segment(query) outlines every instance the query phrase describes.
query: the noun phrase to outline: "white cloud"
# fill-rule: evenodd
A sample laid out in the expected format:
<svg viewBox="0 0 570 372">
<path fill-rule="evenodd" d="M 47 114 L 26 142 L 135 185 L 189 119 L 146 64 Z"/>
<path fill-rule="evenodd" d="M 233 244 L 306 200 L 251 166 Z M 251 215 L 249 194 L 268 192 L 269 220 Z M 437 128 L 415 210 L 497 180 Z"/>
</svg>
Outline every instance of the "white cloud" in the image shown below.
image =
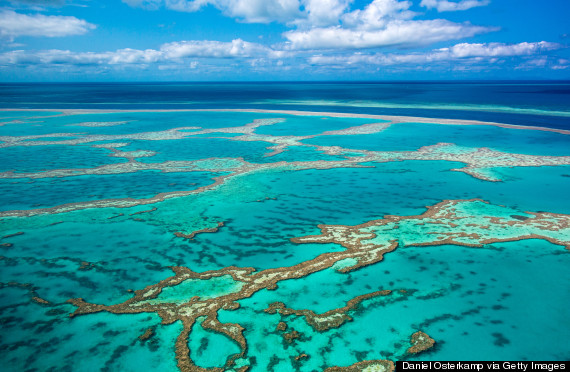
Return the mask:
<svg viewBox="0 0 570 372">
<path fill-rule="evenodd" d="M 522 56 L 532 56 L 545 52 L 562 48 L 564 47 L 560 44 L 543 41 L 531 43 L 527 42 L 515 44 L 492 43 L 486 44 L 475 44 L 461 43 L 448 48 L 437 49 L 427 53 L 393 54 L 381 54 L 383 53 L 369 54 L 355 53 L 349 56 L 326 56 L 320 55 L 314 56 L 309 59 L 310 63 L 318 65 L 363 65 L 365 64 L 386 66 L 412 64 L 421 65 L 446 61 L 470 60 L 471 61 L 485 61 L 491 63 L 496 63 L 499 58 Z M 539 60 L 544 60 L 544 56 L 536 59 Z M 533 67 L 540 67 L 536 63 Z"/>
<path fill-rule="evenodd" d="M 485 6 L 489 4 L 491 0 L 460 0 L 459 2 L 455 2 L 446 0 L 422 0 L 419 6 L 427 7 L 428 9 L 435 8 L 438 12 L 455 11 L 459 11 L 466 10 L 472 8 L 481 6 Z"/>
<path fill-rule="evenodd" d="M 181 0 L 122 0 L 132 6 L 140 6 L 154 9 L 164 7 L 174 10 L 193 12 L 207 5 L 216 7 L 226 15 L 245 22 L 256 23 L 280 22 L 296 28 L 282 34 L 289 41 L 287 46 L 280 49 L 297 50 L 340 48 L 346 49 L 373 48 L 390 46 L 407 47 L 425 45 L 442 41 L 459 39 L 494 30 L 497 28 L 475 26 L 468 23 L 456 23 L 442 19 L 426 20 L 413 20 L 417 13 L 410 10 L 413 3 L 408 0 L 372 0 L 362 9 L 349 10 L 354 0 Z M 458 3 L 450 3 L 455 7 L 464 8 L 478 1 L 482 2 L 486 0 L 463 0 Z M 437 5 L 441 8 L 447 6 L 439 0 L 424 0 L 428 6 Z"/>
<path fill-rule="evenodd" d="M 411 1 L 385 0 L 374 0 L 362 10 L 358 9 L 341 16 L 341 25 L 325 27 L 315 27 L 308 29 L 298 29 L 285 32 L 283 36 L 289 40 L 289 48 L 295 50 L 326 49 L 354 49 L 388 47 L 392 46 L 401 47 L 408 47 L 428 45 L 436 42 L 460 39 L 495 30 L 495 28 L 476 26 L 466 23 L 455 23 L 444 19 L 424 20 L 413 20 L 417 13 L 409 10 L 412 5 Z"/>
<path fill-rule="evenodd" d="M 448 53 L 455 58 L 476 57 L 498 57 L 513 56 L 530 55 L 545 51 L 553 50 L 562 48 L 562 45 L 555 43 L 543 41 L 539 42 L 524 42 L 516 44 L 492 43 L 487 44 L 473 43 L 474 44 L 465 43 L 457 44 L 450 48 L 444 48 L 438 50 L 441 52 Z"/>
<path fill-rule="evenodd" d="M 275 21 L 284 23 L 293 21 L 298 18 L 303 16 L 300 10 L 301 4 L 299 0 L 278 0 L 274 1 L 262 0 L 122 0 L 130 6 L 142 7 L 146 9 L 155 10 L 163 6 L 168 9 L 185 12 L 194 12 L 200 10 L 203 6 L 211 5 L 219 9 L 226 15 L 234 18 L 238 18 L 249 23 L 267 23 Z"/>
<path fill-rule="evenodd" d="M 4 10 L 0 12 L 0 36 L 12 39 L 16 37 L 24 36 L 60 37 L 65 36 L 84 34 L 90 30 L 95 28 L 96 26 L 78 18 L 70 16 L 48 16 L 40 14 L 27 15 L 14 12 L 10 10 Z"/>
<path fill-rule="evenodd" d="M 410 1 L 386 0 L 374 0 L 362 10 L 355 10 L 347 14 L 342 17 L 344 27 L 360 29 L 377 29 L 385 27 L 391 20 L 403 20 L 412 19 L 417 13 L 408 10 L 412 4 Z"/>
<path fill-rule="evenodd" d="M 527 60 L 515 67 L 515 70 L 531 70 L 537 68 L 543 68 L 547 65 L 548 59 L 544 56 L 539 56 L 541 57 L 534 58 Z"/>
<path fill-rule="evenodd" d="M 280 0 L 276 1 L 260 0 L 214 0 L 214 5 L 221 10 L 227 15 L 232 17 L 241 19 L 246 22 L 251 23 L 269 23 L 275 21 L 284 23 L 292 21 L 302 16 L 300 9 L 300 4 L 298 0 Z"/>
<path fill-rule="evenodd" d="M 187 58 L 268 58 L 272 59 L 283 57 L 286 53 L 274 50 L 260 44 L 247 42 L 240 39 L 236 39 L 230 42 L 208 41 L 185 41 L 163 44 L 158 50 L 154 49 L 139 50 L 127 48 L 114 51 L 97 53 L 91 52 L 75 52 L 64 50 L 48 50 L 36 52 L 27 52 L 22 50 L 7 52 L 0 55 L 0 65 L 28 65 L 32 64 L 57 65 L 67 64 L 72 65 L 128 65 L 158 63 L 182 63 Z M 193 61 L 190 66 L 197 67 L 197 62 Z"/>
<path fill-rule="evenodd" d="M 47 50 L 35 52 L 29 52 L 22 50 L 0 53 L 0 66 L 29 66 L 33 65 L 50 66 L 144 66 L 155 64 L 161 69 L 169 69 L 174 66 L 196 68 L 200 65 L 198 60 L 234 59 L 238 63 L 244 62 L 248 65 L 257 68 L 264 66 L 284 66 L 283 58 L 287 58 L 287 64 L 298 54 L 276 50 L 263 45 L 236 39 L 230 42 L 208 41 L 183 41 L 164 44 L 159 48 L 142 50 L 126 48 L 113 51 L 97 53 L 91 52 L 74 52 L 66 50 Z M 447 62 L 471 64 L 480 62 L 489 64 L 498 63 L 508 57 L 521 57 L 526 59 L 523 66 L 529 68 L 545 67 L 545 53 L 564 47 L 560 44 L 543 41 L 533 43 L 527 42 L 515 44 L 492 43 L 486 44 L 476 44 L 460 43 L 448 48 L 435 49 L 427 53 L 410 53 L 406 54 L 392 53 L 387 54 L 379 53 L 368 54 L 356 53 L 349 55 L 316 55 L 309 58 L 310 65 L 317 66 L 346 68 L 352 66 L 419 66 L 428 67 L 443 62 Z M 568 61 L 562 60 L 548 65 L 564 67 L 568 65 Z"/>
<path fill-rule="evenodd" d="M 121 0 L 129 5 L 154 10 L 163 7 L 176 11 L 195 12 L 208 5 L 214 6 L 220 10 L 227 16 L 239 19 L 248 23 L 264 23 L 277 22 L 293 24 L 304 27 L 309 26 L 323 27 L 338 24 L 343 14 L 345 14 L 353 0 Z M 390 0 L 387 2 L 397 3 L 397 0 Z"/>
<path fill-rule="evenodd" d="M 117 63 L 130 61 L 134 61 L 134 56 L 140 53 L 130 53 L 128 49 L 124 49 L 113 53 L 108 52 L 100 53 L 85 52 L 79 53 L 63 50 L 48 50 L 36 52 L 27 52 L 23 50 L 12 51 L 0 54 L 0 64 L 5 65 L 89 65 L 107 63 Z"/>
<path fill-rule="evenodd" d="M 469 37 L 492 30 L 485 27 L 454 23 L 446 20 L 436 20 L 414 21 L 394 20 L 386 23 L 385 27 L 378 29 L 350 29 L 338 27 L 316 28 L 306 31 L 290 31 L 283 34 L 290 42 L 290 48 L 296 50 L 321 49 L 353 49 L 386 47 L 391 46 L 408 47 L 428 45 L 437 42 Z"/>
<path fill-rule="evenodd" d="M 338 24 L 341 17 L 345 12 L 352 1 L 353 0 L 302 0 L 302 6 L 303 4 L 306 19 L 301 19 L 296 22 L 299 25 L 309 24 L 309 25 L 318 27 L 334 25 Z"/>
<path fill-rule="evenodd" d="M 240 39 L 236 39 L 230 42 L 208 41 L 187 41 L 168 43 L 161 46 L 160 51 L 165 59 L 174 59 L 190 57 L 230 58 L 239 57 L 251 57 L 263 55 L 272 55 L 276 52 L 269 48 L 260 44 L 247 42 Z"/>
</svg>

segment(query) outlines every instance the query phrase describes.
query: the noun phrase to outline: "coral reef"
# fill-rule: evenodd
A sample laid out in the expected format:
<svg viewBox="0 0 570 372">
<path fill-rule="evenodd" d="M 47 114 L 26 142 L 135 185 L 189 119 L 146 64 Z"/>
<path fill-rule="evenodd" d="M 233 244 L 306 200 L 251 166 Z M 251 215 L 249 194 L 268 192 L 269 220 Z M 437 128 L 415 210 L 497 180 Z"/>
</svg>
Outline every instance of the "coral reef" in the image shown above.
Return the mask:
<svg viewBox="0 0 570 372">
<path fill-rule="evenodd" d="M 419 331 L 412 334 L 410 342 L 412 346 L 407 350 L 407 354 L 416 354 L 422 352 L 431 348 L 434 346 L 435 342 L 431 337 L 422 331 Z"/>
<path fill-rule="evenodd" d="M 238 323 L 221 323 L 218 319 L 218 310 L 234 310 L 240 306 L 236 301 L 250 297 L 258 291 L 275 287 L 279 281 L 300 278 L 332 267 L 338 262 L 349 259 L 347 264 L 338 266 L 337 271 L 344 273 L 381 261 L 386 253 L 393 251 L 399 246 L 428 246 L 447 244 L 471 247 L 480 247 L 486 244 L 527 239 L 543 239 L 570 249 L 570 215 L 525 212 L 529 217 L 523 220 L 511 217 L 514 211 L 504 207 L 492 205 L 479 199 L 464 200 L 446 200 L 429 207 L 423 214 L 414 216 L 389 216 L 354 226 L 334 225 L 319 225 L 322 234 L 290 239 L 296 243 L 337 243 L 344 247 L 344 251 L 324 253 L 312 259 L 293 266 L 257 271 L 253 268 L 230 267 L 198 273 L 184 267 L 172 267 L 175 275 L 143 289 L 134 291 L 134 296 L 125 302 L 114 305 L 102 305 L 89 303 L 80 298 L 68 300 L 78 308 L 70 316 L 77 316 L 104 311 L 117 314 L 157 313 L 166 325 L 180 320 L 184 326 L 175 344 L 178 365 L 183 372 L 200 370 L 190 358 L 188 342 L 192 328 L 198 318 L 204 317 L 202 327 L 224 335 L 240 346 L 241 352 L 228 358 L 224 369 L 230 369 L 237 359 L 241 358 L 247 353 L 247 342 L 243 334 L 244 328 Z M 354 297 L 344 307 L 319 314 L 309 310 L 293 310 L 278 302 L 271 304 L 266 312 L 303 316 L 314 329 L 321 332 L 341 325 L 352 318 L 346 313 L 363 301 L 375 297 L 393 295 L 393 291 L 384 290 Z M 206 280 L 229 275 L 236 285 L 234 290 L 210 298 L 192 297 L 178 301 L 161 300 L 161 294 L 165 288 L 174 287 L 188 280 Z M 392 365 L 387 362 L 372 361 L 335 370 L 359 371 L 374 365 L 389 371 Z M 422 332 L 412 337 L 412 350 L 422 351 L 432 340 Z M 288 341 L 292 341 L 301 335 L 292 329 L 285 337 Z M 278 329 L 284 330 L 283 325 L 278 325 Z M 448 228 L 453 224 L 455 228 Z"/>
</svg>

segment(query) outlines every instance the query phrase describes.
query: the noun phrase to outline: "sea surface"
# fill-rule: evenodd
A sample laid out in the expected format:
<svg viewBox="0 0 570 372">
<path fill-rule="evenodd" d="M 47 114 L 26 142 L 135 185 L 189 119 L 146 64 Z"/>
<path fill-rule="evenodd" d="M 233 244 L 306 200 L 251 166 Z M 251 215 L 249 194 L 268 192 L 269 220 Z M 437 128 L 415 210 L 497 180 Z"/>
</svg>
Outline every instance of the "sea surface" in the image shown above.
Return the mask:
<svg viewBox="0 0 570 372">
<path fill-rule="evenodd" d="M 322 371 L 332 366 L 347 367 L 363 361 L 398 360 L 570 360 L 570 270 L 570 82 L 228 83 L 0 84 L 0 362 L 4 371 L 118 371 L 239 370 L 247 365 L 250 371 Z M 412 334 L 421 331 L 436 342 L 418 353 L 410 352 Z M 319 329 L 310 319 L 318 314 L 332 325 Z"/>
</svg>

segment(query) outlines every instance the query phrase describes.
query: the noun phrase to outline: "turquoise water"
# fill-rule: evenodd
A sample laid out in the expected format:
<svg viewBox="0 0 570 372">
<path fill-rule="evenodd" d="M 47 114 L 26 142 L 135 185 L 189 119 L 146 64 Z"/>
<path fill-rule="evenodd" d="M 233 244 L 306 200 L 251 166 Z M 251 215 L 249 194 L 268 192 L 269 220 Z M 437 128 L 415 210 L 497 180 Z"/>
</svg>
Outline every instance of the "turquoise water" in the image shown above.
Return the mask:
<svg viewBox="0 0 570 372">
<path fill-rule="evenodd" d="M 394 151 L 415 150 L 423 146 L 436 144 L 440 142 L 451 143 L 468 147 L 488 147 L 500 151 L 526 154 L 560 156 L 567 155 L 570 144 L 570 136 L 562 134 L 542 131 L 516 130 L 490 126 L 469 126 L 435 125 L 420 123 L 403 123 L 391 126 L 380 133 L 364 135 L 346 136 L 324 136 L 312 139 L 305 140 L 301 142 L 325 146 L 340 146 L 354 149 L 380 151 Z"/>
<path fill-rule="evenodd" d="M 209 129 L 232 126 L 241 126 L 252 122 L 258 116 L 254 114 L 236 112 L 229 114 L 214 112 L 206 112 L 198 111 L 189 115 L 185 112 L 122 112 L 87 114 L 80 114 L 65 116 L 57 116 L 58 112 L 6 112 L 7 116 L 20 114 L 19 120 L 25 119 L 30 122 L 27 126 L 20 123 L 0 125 L 0 135 L 34 135 L 58 132 L 68 133 L 77 132 L 89 134 L 128 134 L 149 131 L 160 131 L 184 127 L 197 127 Z M 113 123 L 113 125 L 89 126 L 81 125 L 85 123 Z M 263 116 L 268 118 L 281 116 L 274 113 Z M 232 119 L 228 121 L 228 115 L 231 115 Z"/>
<path fill-rule="evenodd" d="M 61 169 L 92 168 L 107 164 L 113 164 L 127 162 L 124 158 L 110 157 L 111 152 L 106 149 L 83 146 L 51 145 L 40 146 L 42 147 L 30 146 L 17 146 L 0 148 L 0 155 L 2 159 L 0 166 L 0 171 L 4 172 L 9 171 L 20 173 L 37 172 L 46 170 Z M 41 151 L 41 157 L 37 156 Z"/>
<path fill-rule="evenodd" d="M 0 209 L 5 210 L 46 208 L 68 203 L 107 199 L 138 198 L 150 198 L 162 192 L 175 191 L 189 191 L 215 182 L 211 179 L 216 175 L 208 172 L 165 173 L 158 171 L 143 171 L 136 173 L 129 173 L 109 175 L 86 175 L 70 177 L 63 179 L 54 178 L 22 179 L 0 179 L 0 191 L 3 195 L 4 202 Z"/>
<path fill-rule="evenodd" d="M 387 122 L 385 120 L 373 119 L 343 118 L 320 116 L 303 116 L 277 115 L 288 119 L 284 122 L 269 126 L 259 128 L 256 133 L 261 134 L 276 135 L 294 135 L 299 136 L 316 135 L 326 131 L 339 130 L 354 126 L 373 123 Z"/>
<path fill-rule="evenodd" d="M 224 158 L 229 157 L 235 158 L 242 157 L 247 161 L 258 162 L 265 153 L 270 151 L 265 149 L 269 144 L 257 141 L 251 142 L 234 141 L 218 138 L 201 138 L 187 137 L 189 138 L 165 141 L 132 141 L 130 145 L 121 148 L 122 151 L 147 150 L 158 152 L 154 156 L 140 159 L 141 162 L 148 163 L 154 163 L 163 162 L 171 160 L 196 160 L 214 157 Z"/>
<path fill-rule="evenodd" d="M 204 368 L 213 367 L 223 367 L 226 361 L 226 357 L 240 352 L 239 346 L 226 337 L 213 332 L 208 332 L 201 327 L 201 322 L 199 322 L 194 325 L 192 333 L 196 335 L 189 341 L 190 354 L 191 358 L 195 361 L 196 365 Z"/>
<path fill-rule="evenodd" d="M 498 244 L 481 249 L 469 249 L 451 246 L 428 248 L 404 248 L 387 256 L 384 262 L 360 270 L 357 274 L 343 275 L 330 270 L 313 275 L 304 280 L 286 281 L 274 292 L 261 292 L 242 302 L 242 308 L 232 312 L 224 312 L 221 320 L 232 322 L 246 318 L 253 338 L 262 340 L 266 331 L 271 339 L 253 345 L 265 358 L 258 360 L 261 369 L 266 368 L 274 354 L 286 361 L 288 355 L 303 352 L 311 354 L 310 365 L 314 367 L 324 364 L 348 365 L 361 360 L 389 358 L 402 354 L 409 345 L 406 341 L 411 333 L 420 329 L 445 341 L 434 352 L 413 358 L 421 360 L 481 360 L 482 355 L 491 359 L 534 360 L 541 359 L 565 360 L 570 355 L 559 345 L 565 343 L 567 320 L 561 304 L 570 300 L 567 289 L 568 280 L 559 281 L 553 271 L 563 270 L 568 263 L 568 256 L 563 249 L 544 242 L 530 241 L 523 243 Z M 405 289 L 410 294 L 393 296 L 389 299 L 365 301 L 352 315 L 354 319 L 339 328 L 316 334 L 301 317 L 291 316 L 285 317 L 296 330 L 305 334 L 305 339 L 297 342 L 293 351 L 274 331 L 280 316 L 256 313 L 255 309 L 267 307 L 270 302 L 283 301 L 289 307 L 296 309 L 309 308 L 318 313 L 343 306 L 355 292 L 364 293 L 387 288 Z M 546 283 L 553 283 L 546 297 L 544 294 Z M 542 340 L 541 345 L 536 345 L 537 338 Z M 545 313 L 551 314 L 553 318 L 547 319 Z M 530 284 L 521 287 L 522 282 Z M 497 260 L 501 265 L 493 264 Z"/>
<path fill-rule="evenodd" d="M 41 128 L 32 122 L 0 126 L 0 135 L 25 136 L 36 134 L 77 133 L 79 138 L 94 134 L 114 136 L 91 143 L 126 142 L 121 151 L 149 150 L 157 154 L 137 159 L 143 164 L 216 158 L 245 159 L 252 165 L 232 174 L 241 163 L 228 160 L 217 162 L 226 172 L 168 172 L 141 170 L 105 150 L 80 144 L 1 147 L 2 171 L 36 172 L 36 178 L 15 178 L 6 172 L 0 182 L 0 307 L 2 363 L 7 371 L 38 370 L 86 371 L 103 370 L 178 370 L 174 344 L 184 325 L 178 320 L 166 325 L 151 307 L 179 311 L 194 295 L 207 302 L 234 295 L 248 286 L 226 274 L 206 279 L 186 279 L 177 285 L 164 287 L 158 296 L 139 302 L 147 309 L 140 314 L 100 312 L 68 317 L 77 307 L 65 301 L 79 297 L 92 304 L 117 305 L 134 298 L 132 294 L 175 275 L 172 266 L 186 267 L 200 274 L 232 267 L 250 267 L 256 270 L 287 268 L 345 249 L 337 243 L 295 244 L 290 238 L 319 234 L 319 225 L 357 225 L 389 215 L 416 216 L 444 200 L 481 198 L 495 205 L 504 205 L 519 218 L 531 216 L 525 211 L 570 214 L 570 166 L 490 168 L 503 182 L 488 182 L 451 169 L 464 167 L 460 162 L 426 160 L 348 163 L 343 156 L 323 154 L 311 146 L 290 146 L 282 153 L 266 158 L 267 148 L 291 136 L 306 136 L 381 121 L 377 120 L 277 114 L 194 111 L 190 112 L 85 114 L 43 118 Z M 249 348 L 236 365 L 249 365 L 252 371 L 310 371 L 372 359 L 461 360 L 567 360 L 570 331 L 566 308 L 570 300 L 569 251 L 543 239 L 487 244 L 477 249 L 448 244 L 416 247 L 402 245 L 375 264 L 344 274 L 335 271 L 343 262 L 300 278 L 279 281 L 275 289 L 260 289 L 247 298 L 238 298 L 239 308 L 217 310 L 219 322 L 239 324 Z M 564 134 L 493 127 L 403 123 L 371 135 L 317 136 L 302 143 L 379 151 L 411 151 L 440 142 L 542 156 L 569 156 L 569 136 Z M 223 367 L 228 358 L 240 352 L 239 344 L 223 334 L 202 327 L 206 312 L 197 317 L 187 342 L 194 365 L 206 368 Z M 353 320 L 321 333 L 314 330 L 303 316 L 264 313 L 272 302 L 283 302 L 289 308 L 323 313 L 343 306 L 357 296 L 388 288 L 393 294 L 368 299 L 347 313 Z M 220 138 L 236 136 L 218 133 L 174 139 L 139 139 L 145 135 L 180 127 L 230 128 L 269 118 L 285 118 L 283 122 L 257 128 L 250 141 Z M 413 357 L 405 355 L 411 334 L 421 329 L 436 340 L 436 347 Z M 81 168 L 93 169 L 114 162 L 130 168 L 131 173 L 82 175 Z M 6 212 L 62 206 L 69 208 L 52 214 L 9 216 Z M 172 193 L 211 185 L 213 176 L 227 175 L 220 185 L 206 187 L 202 192 L 181 197 Z M 69 177 L 41 177 L 43 171 L 69 168 L 78 171 Z M 79 202 L 118 199 L 105 207 L 83 209 Z M 83 122 L 122 122 L 126 124 L 94 127 L 69 126 Z M 290 343 L 283 334 L 296 330 L 301 336 Z M 505 209 L 490 207 L 489 212 L 506 219 Z M 6 117 L 25 118 L 27 112 L 6 112 Z M 386 231 L 380 240 L 398 236 L 398 232 Z M 287 332 L 276 330 L 279 321 L 287 322 Z M 308 162 L 301 168 L 287 163 Z M 150 329 L 149 339 L 138 339 Z M 151 204 L 142 200 L 157 196 Z M 296 360 L 304 352 L 310 358 Z M 49 303 L 37 303 L 36 296 Z"/>
</svg>

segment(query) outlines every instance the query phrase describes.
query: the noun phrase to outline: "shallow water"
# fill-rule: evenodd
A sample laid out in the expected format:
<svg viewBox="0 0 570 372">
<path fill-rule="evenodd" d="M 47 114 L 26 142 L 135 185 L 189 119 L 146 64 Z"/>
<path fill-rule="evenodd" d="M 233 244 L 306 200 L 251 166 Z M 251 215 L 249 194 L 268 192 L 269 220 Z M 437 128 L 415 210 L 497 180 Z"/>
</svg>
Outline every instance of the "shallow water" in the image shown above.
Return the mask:
<svg viewBox="0 0 570 372">
<path fill-rule="evenodd" d="M 253 268 L 254 274 L 280 267 L 288 273 L 274 288 L 260 288 L 237 300 L 238 309 L 224 307 L 214 311 L 221 323 L 240 324 L 248 347 L 235 366 L 249 365 L 252 371 L 311 371 L 333 366 L 347 366 L 362 360 L 568 360 L 566 341 L 570 334 L 566 311 L 570 298 L 569 251 L 543 239 L 525 239 L 520 226 L 488 231 L 500 238 L 515 235 L 523 240 L 487 243 L 478 248 L 446 243 L 412 247 L 405 242 L 425 241 L 436 228 L 420 227 L 381 228 L 375 243 L 400 239 L 400 246 L 381 261 L 344 274 L 337 271 L 359 261 L 353 257 L 297 278 L 295 270 L 317 258 L 346 251 L 336 243 L 294 243 L 291 238 L 320 234 L 319 225 L 356 225 L 390 216 L 418 216 L 441 201 L 480 198 L 490 203 L 478 223 L 488 217 L 524 222 L 540 211 L 570 215 L 570 200 L 565 196 L 570 185 L 569 165 L 489 168 L 502 182 L 489 182 L 455 170 L 465 164 L 447 160 L 423 160 L 350 163 L 345 156 L 364 157 L 363 153 L 329 155 L 311 145 L 341 146 L 346 149 L 377 151 L 414 151 L 421 147 L 445 141 L 470 148 L 492 148 L 503 152 L 561 157 L 570 155 L 568 134 L 494 127 L 401 123 L 375 134 L 319 136 L 323 132 L 379 122 L 378 120 L 254 113 L 192 112 L 84 114 L 44 118 L 40 128 L 25 111 L 2 115 L 24 121 L 0 127 L 1 135 L 28 136 L 36 134 L 77 133 L 79 139 L 95 134 L 115 137 L 96 138 L 91 143 L 51 145 L 31 142 L 33 146 L 7 145 L 0 149 L 2 159 L 0 235 L 0 307 L 2 363 L 7 371 L 37 370 L 178 370 L 175 344 L 184 326 L 182 320 L 161 324 L 168 311 L 186 311 L 193 296 L 206 303 L 240 293 L 254 284 L 233 279 L 226 271 L 206 279 L 188 277 L 175 285 L 167 285 L 138 303 L 142 313 L 103 311 L 69 317 L 78 307 L 65 301 L 82 297 L 87 303 L 118 306 L 175 275 L 174 267 L 190 268 L 198 276 L 230 267 Z M 186 342 L 191 360 L 200 367 L 223 367 L 230 356 L 240 353 L 240 344 L 222 332 L 201 327 L 211 313 L 205 312 L 196 317 Z M 270 314 L 263 310 L 278 301 L 295 310 L 309 309 L 319 314 L 345 306 L 353 298 L 380 290 L 393 290 L 392 294 L 367 299 L 345 313 L 353 319 L 320 333 L 302 315 Z M 172 139 L 163 132 L 181 127 L 222 128 L 238 127 L 267 118 L 285 118 L 281 122 L 256 128 L 257 137 L 236 139 L 235 133 L 192 136 L 193 128 Z M 436 341 L 435 347 L 415 356 L 406 355 L 411 334 L 421 329 Z M 157 154 L 132 160 L 109 156 L 112 150 L 90 147 L 98 143 L 129 143 L 116 151 L 147 150 Z M 189 161 L 226 157 L 226 161 L 187 162 L 168 172 L 159 170 L 168 161 Z M 114 174 L 97 174 L 105 164 L 120 164 L 131 171 Z M 570 234 L 563 228 L 554 231 L 543 228 L 544 235 L 570 242 Z M 479 201 L 458 206 L 461 213 L 476 214 L 483 210 Z M 288 136 L 315 136 L 300 146 L 286 142 Z M 291 144 L 280 155 L 265 156 L 276 143 Z M 129 121 L 111 126 L 82 127 L 69 124 Z M 87 207 L 79 202 L 116 199 L 112 204 Z M 38 215 L 36 209 L 66 205 L 68 209 Z M 72 168 L 77 172 L 61 177 L 44 171 Z M 301 335 L 290 343 L 283 336 L 296 329 Z M 203 192 L 182 196 L 173 193 L 201 188 Z M 153 171 L 136 168 L 151 163 L 159 167 Z M 222 174 L 228 176 L 213 187 L 213 178 Z M 276 330 L 279 321 L 287 323 L 287 331 Z M 81 173 L 82 168 L 93 170 L 89 175 Z M 33 173 L 18 179 L 21 172 Z"/>
</svg>

